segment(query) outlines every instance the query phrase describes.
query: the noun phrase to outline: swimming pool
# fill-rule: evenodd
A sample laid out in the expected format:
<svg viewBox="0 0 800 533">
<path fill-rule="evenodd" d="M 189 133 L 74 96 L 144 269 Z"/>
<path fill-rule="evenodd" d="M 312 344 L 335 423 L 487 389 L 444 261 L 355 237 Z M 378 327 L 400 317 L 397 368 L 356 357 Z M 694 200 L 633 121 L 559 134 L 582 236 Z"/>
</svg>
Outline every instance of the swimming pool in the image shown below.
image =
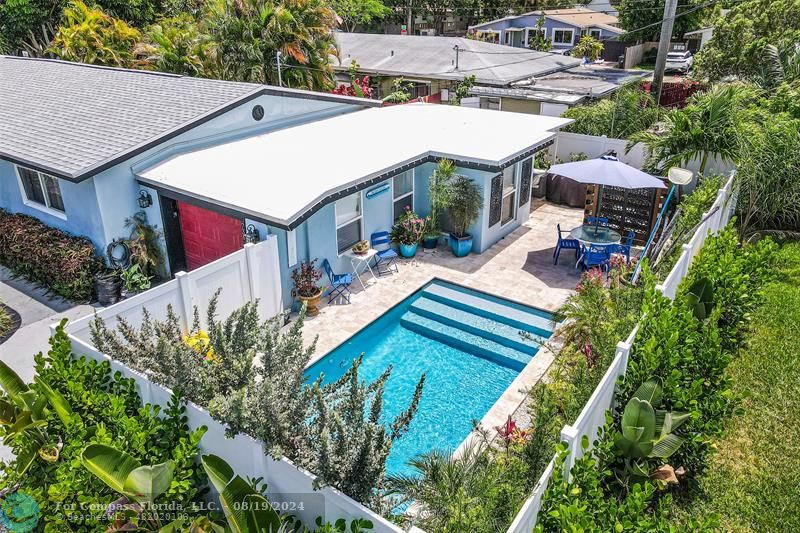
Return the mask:
<svg viewBox="0 0 800 533">
<path fill-rule="evenodd" d="M 394 366 L 384 391 L 384 415 L 389 421 L 408 405 L 421 374 L 426 372 L 427 378 L 417 413 L 406 434 L 394 444 L 387 462 L 387 473 L 392 474 L 411 473 L 406 461 L 415 456 L 433 449 L 455 450 L 470 433 L 473 419 L 480 420 L 509 386 L 553 331 L 552 316 L 546 312 L 435 279 L 316 362 L 305 371 L 311 381 L 324 372 L 324 383 L 335 381 L 349 369 L 353 359 L 365 353 L 359 377 L 370 382 L 382 374 L 388 365 Z"/>
</svg>

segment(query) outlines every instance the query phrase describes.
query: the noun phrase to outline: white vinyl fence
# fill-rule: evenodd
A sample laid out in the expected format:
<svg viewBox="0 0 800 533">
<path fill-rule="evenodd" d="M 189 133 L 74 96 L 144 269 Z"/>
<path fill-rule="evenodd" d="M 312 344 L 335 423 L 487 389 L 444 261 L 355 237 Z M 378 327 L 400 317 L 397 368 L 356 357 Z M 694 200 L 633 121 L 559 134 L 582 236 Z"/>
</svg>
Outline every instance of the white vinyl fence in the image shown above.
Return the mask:
<svg viewBox="0 0 800 533">
<path fill-rule="evenodd" d="M 249 301 L 259 300 L 259 310 L 262 317 L 276 316 L 282 309 L 277 240 L 273 235 L 257 245 L 248 244 L 241 250 L 188 273 L 181 273 L 173 280 L 102 310 L 97 313 L 109 325 L 115 324 L 117 317 L 122 317 L 138 327 L 144 307 L 156 318 L 164 318 L 167 304 L 171 304 L 185 330 L 191 325 L 194 305 L 198 307 L 202 320 L 208 302 L 219 287 L 223 288 L 218 304 L 218 314 L 223 318 Z M 314 475 L 285 459 L 276 460 L 267 455 L 262 442 L 244 435 L 239 435 L 232 439 L 226 438 L 224 425 L 214 420 L 204 408 L 188 402 L 186 414 L 190 428 L 208 427 L 199 447 L 201 454 L 215 454 L 227 461 L 236 473 L 244 477 L 261 478 L 268 486 L 268 494 L 280 512 L 296 516 L 311 528 L 319 515 L 332 522 L 341 517 L 348 521 L 362 517 L 371 520 L 377 533 L 399 533 L 401 529 L 339 491 L 330 487 L 314 490 Z M 95 317 L 91 315 L 69 324 L 66 328 L 74 353 L 99 361 L 109 361 L 112 370 L 134 380 L 143 403 L 166 406 L 173 394 L 170 390 L 149 380 L 145 376 L 95 349 L 90 343 L 89 324 Z"/>
<path fill-rule="evenodd" d="M 615 387 L 618 377 L 625 375 L 629 356 L 638 330 L 638 325 L 625 340 L 618 343 L 615 356 L 606 372 L 574 423 L 563 428 L 561 432 L 561 439 L 569 445 L 569 454 L 565 461 L 564 468 L 568 472 L 579 458 L 585 453 L 580 444 L 583 436 L 587 436 L 591 444 L 595 440 L 600 430 L 605 424 L 605 412 L 614 406 Z M 697 230 L 688 244 L 684 245 L 681 257 L 663 283 L 656 288 L 668 297 L 674 299 L 679 284 L 686 275 L 693 260 L 704 244 L 707 237 L 716 234 L 728 224 L 736 204 L 736 196 L 733 185 L 735 175 L 732 173 L 723 188 L 719 189 L 716 199 L 709 211 L 702 216 L 704 221 Z M 555 457 L 548 466 L 532 492 L 506 533 L 530 533 L 535 526 L 542 499 L 555 466 Z"/>
</svg>

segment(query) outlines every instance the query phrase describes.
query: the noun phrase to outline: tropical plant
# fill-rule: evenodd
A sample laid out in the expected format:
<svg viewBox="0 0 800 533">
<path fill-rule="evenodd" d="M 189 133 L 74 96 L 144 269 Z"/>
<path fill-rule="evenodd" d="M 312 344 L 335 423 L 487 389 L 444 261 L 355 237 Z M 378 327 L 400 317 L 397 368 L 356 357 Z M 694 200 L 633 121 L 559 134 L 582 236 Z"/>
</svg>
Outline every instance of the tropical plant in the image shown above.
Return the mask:
<svg viewBox="0 0 800 533">
<path fill-rule="evenodd" d="M 130 230 L 130 236 L 125 241 L 130 251 L 130 260 L 132 265 L 138 265 L 142 274 L 149 276 L 157 276 L 164 263 L 163 253 L 159 241 L 162 233 L 148 223 L 145 211 L 141 211 L 125 219 L 125 227 Z"/>
<path fill-rule="evenodd" d="M 208 76 L 214 73 L 215 49 L 210 35 L 204 33 L 199 24 L 190 16 L 185 13 L 174 17 L 162 19 L 147 28 L 144 34 L 149 44 L 147 48 L 148 60 L 158 71 L 193 76 Z"/>
<path fill-rule="evenodd" d="M 412 245 L 418 243 L 426 233 L 429 219 L 420 217 L 417 213 L 411 211 L 410 207 L 406 205 L 406 212 L 400 216 L 392 227 L 390 233 L 392 242 L 407 245 Z"/>
<path fill-rule="evenodd" d="M 68 299 L 79 301 L 89 301 L 92 295 L 94 274 L 100 270 L 102 263 L 96 255 L 94 245 L 86 238 L 72 236 L 58 229 L 45 225 L 36 218 L 21 214 L 12 214 L 0 208 L 0 262 L 14 273 L 38 284 L 47 290 Z"/>
<path fill-rule="evenodd" d="M 271 0 L 221 0 L 210 17 L 209 30 L 217 45 L 217 59 L 220 76 L 224 79 L 279 85 L 277 56 L 280 52 L 281 81 L 290 87 L 326 91 L 335 88 L 333 72 L 328 58 L 338 55 L 333 33 L 336 18 L 334 12 L 325 0 L 294 0 L 290 2 Z"/>
<path fill-rule="evenodd" d="M 294 285 L 293 292 L 297 297 L 313 297 L 320 293 L 321 290 L 318 283 L 322 276 L 322 271 L 316 267 L 317 258 L 307 261 L 301 261 L 298 267 L 293 270 L 291 274 L 292 280 Z"/>
<path fill-rule="evenodd" d="M 151 285 L 151 278 L 142 273 L 140 264 L 136 263 L 120 272 L 120 277 L 122 281 L 124 290 L 131 293 L 134 293 L 149 289 Z"/>
<path fill-rule="evenodd" d="M 440 218 L 445 210 L 449 208 L 451 201 L 451 191 L 450 186 L 452 181 L 456 175 L 456 167 L 453 161 L 446 159 L 440 159 L 437 164 L 436 168 L 429 179 L 429 186 L 428 190 L 430 206 L 430 219 L 425 232 L 430 235 L 438 235 L 441 231 L 441 225 Z"/>
<path fill-rule="evenodd" d="M 545 52 L 551 51 L 553 46 L 552 40 L 546 37 L 544 25 L 546 21 L 545 15 L 541 15 L 538 19 L 535 25 L 536 31 L 529 34 L 530 36 L 527 44 L 529 49 Z"/>
<path fill-rule="evenodd" d="M 741 153 L 740 133 L 743 121 L 744 109 L 755 95 L 751 89 L 745 86 L 736 84 L 715 84 L 708 91 L 692 95 L 684 109 L 677 109 L 664 116 L 665 130 L 663 134 L 651 132 L 639 132 L 629 137 L 627 151 L 637 142 L 644 142 L 649 152 L 644 168 L 648 172 L 658 175 L 664 175 L 668 169 L 674 166 L 685 166 L 696 159 L 700 159 L 699 173 L 704 174 L 709 157 L 716 156 L 726 162 L 737 162 Z"/>
<path fill-rule="evenodd" d="M 615 9 L 619 12 L 619 26 L 626 31 L 621 34 L 622 40 L 630 42 L 636 42 L 659 41 L 661 25 L 666 0 L 620 0 Z M 671 39 L 682 40 L 685 33 L 694 29 L 702 27 L 705 19 L 710 17 L 715 11 L 715 6 L 701 0 L 687 0 L 684 5 L 688 6 L 685 11 L 680 17 L 675 17 Z"/>
<path fill-rule="evenodd" d="M 634 82 L 626 85 L 619 89 L 613 98 L 602 99 L 594 103 L 573 107 L 564 112 L 562 116 L 574 119 L 573 123 L 563 129 L 568 132 L 622 139 L 626 139 L 638 132 L 644 131 L 652 127 L 659 119 L 663 112 L 661 108 L 657 106 L 651 96 L 640 88 L 638 83 Z"/>
<path fill-rule="evenodd" d="M 481 191 L 478 185 L 468 177 L 462 175 L 458 175 L 449 181 L 448 191 L 449 203 L 448 212 L 449 218 L 453 228 L 453 234 L 458 238 L 466 236 L 470 225 L 477 220 L 483 201 Z"/>
<path fill-rule="evenodd" d="M 580 38 L 579 42 L 574 46 L 570 53 L 572 56 L 581 58 L 586 57 L 590 62 L 599 59 L 602 54 L 604 47 L 603 43 L 599 41 L 590 35 L 587 34 Z"/>
<path fill-rule="evenodd" d="M 390 94 L 383 98 L 383 101 L 389 103 L 395 103 L 399 104 L 408 102 L 411 98 L 410 87 L 410 82 L 405 81 L 401 76 L 400 78 L 395 78 L 392 82 L 392 91 Z"/>
<path fill-rule="evenodd" d="M 762 54 L 762 72 L 758 75 L 753 76 L 753 81 L 765 89 L 772 89 L 784 83 L 790 83 L 800 79 L 800 46 L 797 42 L 792 44 L 782 49 L 772 44 L 767 44 L 764 48 Z"/>
<path fill-rule="evenodd" d="M 64 11 L 64 23 L 59 29 L 47 52 L 63 60 L 108 66 L 132 68 L 141 68 L 147 65 L 147 61 L 141 57 L 138 47 L 142 40 L 141 33 L 135 28 L 130 26 L 122 20 L 111 17 L 98 8 L 90 8 L 80 0 L 74 0 Z"/>
<path fill-rule="evenodd" d="M 359 64 L 356 60 L 352 60 L 348 70 L 350 81 L 350 85 L 340 84 L 330 92 L 337 94 L 362 98 L 372 98 L 374 92 L 370 84 L 370 80 L 369 76 L 358 77 Z"/>
<path fill-rule="evenodd" d="M 468 97 L 471 89 L 476 83 L 476 75 L 468 75 L 458 82 L 451 98 L 451 104 L 456 105 L 460 105 L 462 99 Z"/>
<path fill-rule="evenodd" d="M 390 10 L 385 6 L 381 0 L 331 0 L 331 6 L 337 15 L 341 20 L 341 25 L 346 32 L 354 32 L 358 26 L 363 26 L 379 20 L 383 18 L 390 13 Z"/>
<path fill-rule="evenodd" d="M 709 317 L 714 306 L 713 297 L 713 288 L 710 281 L 705 278 L 699 278 L 686 290 L 685 298 L 686 302 L 690 307 L 698 320 L 704 320 Z"/>
</svg>

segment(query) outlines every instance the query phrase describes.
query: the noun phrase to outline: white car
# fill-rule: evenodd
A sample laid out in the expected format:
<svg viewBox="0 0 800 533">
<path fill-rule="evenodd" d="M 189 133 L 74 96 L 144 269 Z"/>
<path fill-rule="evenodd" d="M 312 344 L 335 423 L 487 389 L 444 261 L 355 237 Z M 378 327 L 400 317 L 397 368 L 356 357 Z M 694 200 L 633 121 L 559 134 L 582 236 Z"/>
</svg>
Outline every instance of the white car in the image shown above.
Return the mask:
<svg viewBox="0 0 800 533">
<path fill-rule="evenodd" d="M 686 73 L 688 73 L 693 64 L 693 56 L 690 50 L 684 51 L 674 51 L 667 54 L 665 71 L 680 71 Z"/>
</svg>

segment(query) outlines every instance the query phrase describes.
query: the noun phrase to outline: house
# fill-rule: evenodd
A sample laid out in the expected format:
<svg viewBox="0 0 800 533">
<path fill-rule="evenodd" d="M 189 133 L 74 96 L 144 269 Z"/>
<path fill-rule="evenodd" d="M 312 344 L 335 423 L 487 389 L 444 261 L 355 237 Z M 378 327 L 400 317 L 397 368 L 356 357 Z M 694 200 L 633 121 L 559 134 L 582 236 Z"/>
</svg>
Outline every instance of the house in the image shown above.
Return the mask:
<svg viewBox="0 0 800 533">
<path fill-rule="evenodd" d="M 534 153 L 552 144 L 558 130 L 571 120 L 448 106 L 420 104 L 377 108 L 381 102 L 310 92 L 37 59 L 0 57 L 0 208 L 26 213 L 71 233 L 89 237 L 101 253 L 116 239 L 128 236 L 124 220 L 142 209 L 161 234 L 169 274 L 194 269 L 240 248 L 245 240 L 274 234 L 278 240 L 284 306 L 292 305 L 290 273 L 302 259 L 325 258 L 340 272 L 353 269 L 343 252 L 375 231 L 387 230 L 407 205 L 423 215 L 429 214 L 427 183 L 439 158 L 453 159 L 461 173 L 476 181 L 483 193 L 483 208 L 471 229 L 474 253 L 480 253 L 519 226 L 528 217 Z"/>
<path fill-rule="evenodd" d="M 687 41 L 688 49 L 694 53 L 702 49 L 705 44 L 712 38 L 714 27 L 712 26 L 706 27 L 684 33 L 684 37 Z"/>
<path fill-rule="evenodd" d="M 349 81 L 347 74 L 353 62 L 358 64 L 358 74 L 371 76 L 376 88 L 376 97 L 381 98 L 393 92 L 393 82 L 400 78 L 412 84 L 411 93 L 412 98 L 428 97 L 437 100 L 446 101 L 459 82 L 468 76 L 475 76 L 477 84 L 498 87 L 507 87 L 516 82 L 560 71 L 581 64 L 580 59 L 558 54 L 528 50 L 510 51 L 505 47 L 462 37 L 440 37 L 347 33 L 334 34 L 340 51 L 339 63 L 333 67 L 342 74 L 342 81 Z"/>
<path fill-rule="evenodd" d="M 528 48 L 537 31 L 541 32 L 544 37 L 552 42 L 553 51 L 566 53 L 580 40 L 583 35 L 590 35 L 603 42 L 608 46 L 608 41 L 615 41 L 625 31 L 619 27 L 617 17 L 604 12 L 600 12 L 581 6 L 572 8 L 535 11 L 515 16 L 510 16 L 469 27 L 469 33 L 477 39 L 487 42 L 520 48 Z M 544 18 L 541 30 L 536 26 L 541 18 Z M 608 58 L 615 60 L 615 56 Z"/>
<path fill-rule="evenodd" d="M 559 116 L 570 107 L 609 96 L 625 84 L 645 78 L 648 73 L 640 70 L 627 70 L 608 67 L 596 64 L 583 65 L 515 84 L 510 87 L 494 87 L 482 85 L 475 85 L 470 89 L 469 95 L 479 98 L 479 107 L 484 108 L 553 116 Z"/>
</svg>

